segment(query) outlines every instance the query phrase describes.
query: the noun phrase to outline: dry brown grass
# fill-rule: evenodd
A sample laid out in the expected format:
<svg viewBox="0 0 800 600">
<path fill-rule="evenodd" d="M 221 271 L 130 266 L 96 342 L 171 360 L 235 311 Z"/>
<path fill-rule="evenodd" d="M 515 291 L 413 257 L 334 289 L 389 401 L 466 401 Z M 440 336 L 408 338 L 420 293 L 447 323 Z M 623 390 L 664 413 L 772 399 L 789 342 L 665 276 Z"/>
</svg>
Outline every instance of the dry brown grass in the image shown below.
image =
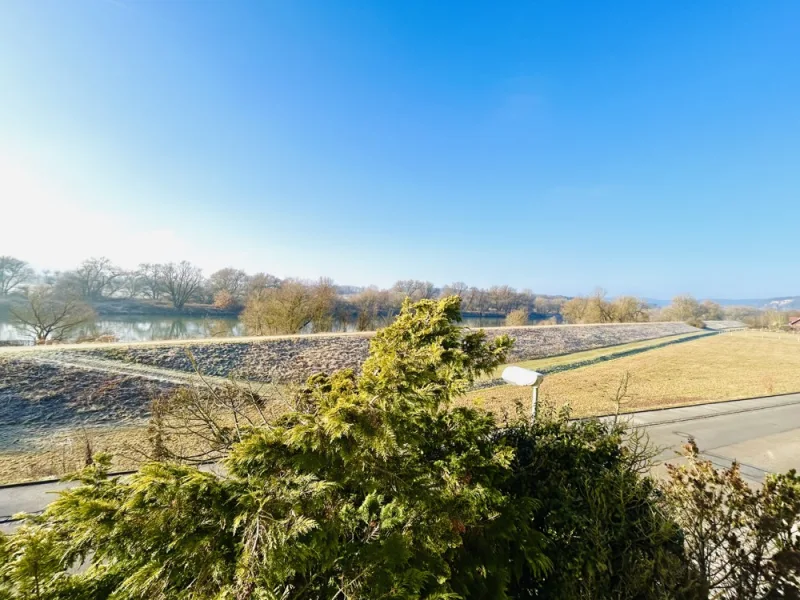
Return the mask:
<svg viewBox="0 0 800 600">
<path fill-rule="evenodd" d="M 133 470 L 154 457 L 153 432 L 149 425 L 85 427 L 64 430 L 36 442 L 36 448 L 13 452 L 0 452 L 0 484 L 17 483 L 63 477 L 86 466 L 88 457 L 103 452 L 112 454 L 112 472 Z M 162 414 L 160 433 L 164 448 L 169 451 L 169 458 L 185 462 L 185 457 L 196 457 L 192 462 L 201 462 L 219 458 L 221 452 L 212 452 L 211 448 L 217 446 L 216 440 L 209 441 L 210 430 L 207 423 L 199 417 L 201 413 L 208 416 L 216 429 L 257 426 L 273 420 L 292 407 L 289 401 L 289 388 L 250 387 L 241 383 L 238 389 L 265 395 L 265 405 L 258 408 L 251 404 L 246 405 L 217 389 L 215 393 L 202 386 L 184 390 L 180 396 L 185 401 L 189 396 L 198 404 L 192 405 L 201 410 L 186 410 L 185 405 L 178 405 L 175 400 L 165 400 L 164 407 L 174 406 L 172 410 L 165 410 Z M 236 418 L 231 410 L 235 404 Z"/>
<path fill-rule="evenodd" d="M 753 332 L 738 332 L 699 339 L 589 366 L 547 376 L 541 387 L 541 400 L 559 407 L 569 403 L 575 417 L 613 413 L 615 409 L 614 396 L 625 373 L 631 373 L 627 394 L 620 407 L 623 412 L 795 392 L 800 392 L 800 335 Z M 479 401 L 482 406 L 499 414 L 513 410 L 515 401 L 527 406 L 530 401 L 530 388 L 503 386 L 469 393 L 463 402 Z"/>
<path fill-rule="evenodd" d="M 637 342 L 616 345 L 590 350 L 513 363 L 515 365 L 534 370 L 540 371 L 567 366 L 586 361 L 593 361 L 619 353 L 646 350 L 661 345 L 680 342 L 697 337 L 702 337 L 708 334 L 701 332 L 645 340 Z M 490 375 L 482 379 L 496 378 L 500 377 L 504 368 L 509 365 L 501 365 Z"/>
<path fill-rule="evenodd" d="M 130 448 L 147 448 L 147 427 L 77 430 L 51 437 L 46 444 L 35 450 L 16 452 L 0 452 L 0 484 L 16 483 L 62 477 L 85 466 L 87 451 L 87 440 L 90 445 L 92 453 L 107 452 L 113 455 L 112 470 L 121 471 L 134 469 L 141 460 Z"/>
</svg>

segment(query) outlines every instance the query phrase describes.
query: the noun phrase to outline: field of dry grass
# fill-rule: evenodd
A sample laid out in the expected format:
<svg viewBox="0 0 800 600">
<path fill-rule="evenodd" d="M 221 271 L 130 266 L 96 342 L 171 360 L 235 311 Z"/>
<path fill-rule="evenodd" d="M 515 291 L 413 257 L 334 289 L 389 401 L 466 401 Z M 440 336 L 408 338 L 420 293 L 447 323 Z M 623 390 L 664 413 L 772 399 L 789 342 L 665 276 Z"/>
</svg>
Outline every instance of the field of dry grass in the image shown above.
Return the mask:
<svg viewBox="0 0 800 600">
<path fill-rule="evenodd" d="M 621 411 L 626 412 L 656 408 L 795 392 L 800 392 L 800 336 L 745 331 L 703 338 L 547 376 L 540 389 L 542 401 L 558 407 L 568 403 L 575 417 L 613 413 L 616 409 L 614 399 L 622 377 L 628 372 L 630 377 L 626 396 L 621 404 Z M 482 406 L 498 413 L 512 411 L 517 400 L 527 406 L 530 401 L 530 389 L 511 386 L 502 386 L 469 393 L 464 402 L 479 401 Z M 529 362 L 524 365 L 536 368 L 536 364 Z"/>
<path fill-rule="evenodd" d="M 19 452 L 0 452 L 0 484 L 15 483 L 62 477 L 81 468 L 86 464 L 87 442 L 92 453 L 107 452 L 113 455 L 113 470 L 118 471 L 134 469 L 141 459 L 140 449 L 147 448 L 147 427 L 137 427 L 123 428 L 117 427 L 99 429 L 91 428 L 68 431 L 53 435 L 47 443 L 38 448 Z"/>
<path fill-rule="evenodd" d="M 701 337 L 709 334 L 702 332 L 695 332 L 686 334 L 622 344 L 579 352 L 513 363 L 515 365 L 534 370 L 545 372 L 549 370 L 556 370 L 580 363 L 602 360 L 620 354 L 644 351 L 658 346 L 684 342 L 696 337 Z M 503 370 L 507 365 L 502 365 L 496 369 L 494 373 L 486 378 L 499 378 Z"/>
</svg>

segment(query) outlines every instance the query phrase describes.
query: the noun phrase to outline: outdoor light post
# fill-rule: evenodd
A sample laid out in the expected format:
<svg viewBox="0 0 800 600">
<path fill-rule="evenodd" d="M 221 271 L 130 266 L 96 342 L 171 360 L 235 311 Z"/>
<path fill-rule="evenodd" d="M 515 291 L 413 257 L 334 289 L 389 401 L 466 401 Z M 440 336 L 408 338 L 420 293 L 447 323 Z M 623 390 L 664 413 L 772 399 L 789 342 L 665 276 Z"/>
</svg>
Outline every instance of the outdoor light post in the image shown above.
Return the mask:
<svg viewBox="0 0 800 600">
<path fill-rule="evenodd" d="M 543 379 L 543 374 L 528 369 L 512 366 L 504 369 L 502 373 L 502 379 L 509 383 L 520 386 L 528 386 L 532 387 L 532 400 L 531 415 L 532 421 L 536 421 L 538 398 L 538 389 Z"/>
</svg>

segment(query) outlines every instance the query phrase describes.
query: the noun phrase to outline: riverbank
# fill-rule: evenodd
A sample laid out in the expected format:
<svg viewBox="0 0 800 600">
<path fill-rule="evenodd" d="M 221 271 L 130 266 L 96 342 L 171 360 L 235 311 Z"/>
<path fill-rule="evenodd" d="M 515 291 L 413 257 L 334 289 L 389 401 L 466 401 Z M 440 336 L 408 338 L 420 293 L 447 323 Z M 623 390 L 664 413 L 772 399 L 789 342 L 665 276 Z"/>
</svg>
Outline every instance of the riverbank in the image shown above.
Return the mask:
<svg viewBox="0 0 800 600">
<path fill-rule="evenodd" d="M 15 466 L 11 472 L 0 474 L 2 480 L 33 479 L 47 473 L 60 475 L 79 462 L 87 443 L 95 450 L 118 451 L 119 444 L 133 442 L 132 431 L 137 430 L 134 446 L 141 443 L 152 399 L 192 382 L 195 365 L 205 376 L 233 377 L 246 382 L 282 384 L 301 381 L 312 374 L 346 368 L 359 370 L 368 353 L 370 339 L 374 332 L 149 342 L 125 344 L 86 344 L 0 349 L 0 462 Z M 641 323 L 625 324 L 486 328 L 489 337 L 507 334 L 516 340 L 510 359 L 514 362 L 615 346 L 644 340 L 669 339 L 701 331 L 682 323 Z"/>
<path fill-rule="evenodd" d="M 99 316 L 113 317 L 118 316 L 173 316 L 218 318 L 231 317 L 237 317 L 241 312 L 241 307 L 222 309 L 206 304 L 187 304 L 180 310 L 175 308 L 166 301 L 159 301 L 140 299 L 107 299 L 90 303 Z"/>
</svg>

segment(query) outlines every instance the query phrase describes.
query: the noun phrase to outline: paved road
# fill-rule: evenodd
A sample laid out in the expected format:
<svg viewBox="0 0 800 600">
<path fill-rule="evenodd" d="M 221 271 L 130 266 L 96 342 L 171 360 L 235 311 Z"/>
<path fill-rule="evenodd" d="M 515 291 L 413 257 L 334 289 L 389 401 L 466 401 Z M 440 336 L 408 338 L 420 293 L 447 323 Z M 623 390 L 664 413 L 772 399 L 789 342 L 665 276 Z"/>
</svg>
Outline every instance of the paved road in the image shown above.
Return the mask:
<svg viewBox="0 0 800 600">
<path fill-rule="evenodd" d="M 657 460 L 665 461 L 676 457 L 676 453 L 689 437 L 694 437 L 703 455 L 719 466 L 728 466 L 734 458 L 741 463 L 743 475 L 753 483 L 759 483 L 767 472 L 782 472 L 794 468 L 800 469 L 800 394 L 643 412 L 625 416 L 632 425 L 645 428 L 652 442 L 662 450 Z M 34 512 L 42 510 L 58 490 L 67 486 L 60 482 L 0 488 L 0 520 L 20 512 Z M 0 530 L 14 528 L 14 523 L 0 524 Z"/>
<path fill-rule="evenodd" d="M 690 436 L 695 439 L 702 455 L 720 467 L 728 467 L 734 459 L 740 463 L 743 477 L 754 483 L 760 483 L 768 472 L 784 472 L 794 468 L 800 470 L 800 393 L 782 396 L 636 413 L 629 419 L 633 425 L 645 428 L 652 442 L 663 449 L 657 459 L 663 461 L 673 459 L 680 448 Z"/>
</svg>

